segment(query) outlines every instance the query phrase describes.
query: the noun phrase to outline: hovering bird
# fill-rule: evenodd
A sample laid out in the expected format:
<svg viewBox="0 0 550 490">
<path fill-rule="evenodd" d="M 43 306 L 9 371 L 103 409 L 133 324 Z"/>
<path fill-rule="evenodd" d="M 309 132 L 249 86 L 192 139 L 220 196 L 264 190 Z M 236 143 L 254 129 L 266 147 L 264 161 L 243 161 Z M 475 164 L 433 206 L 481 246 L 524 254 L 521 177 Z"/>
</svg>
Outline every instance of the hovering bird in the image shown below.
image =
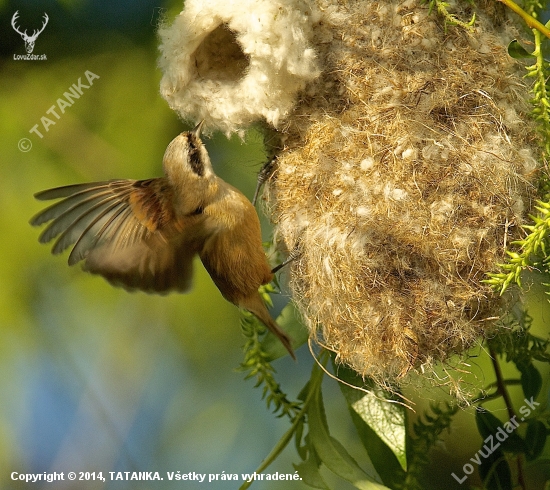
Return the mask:
<svg viewBox="0 0 550 490">
<path fill-rule="evenodd" d="M 39 192 L 34 196 L 39 200 L 62 199 L 31 218 L 31 225 L 47 224 L 38 241 L 46 243 L 57 237 L 51 253 L 58 254 L 74 244 L 68 260 L 70 266 L 84 260 L 84 270 L 105 277 L 110 283 L 131 290 L 142 290 L 150 293 L 185 292 L 191 287 L 193 257 L 197 254 L 219 290 L 228 301 L 253 313 L 276 335 L 293 358 L 295 357 L 289 338 L 271 317 L 258 291 L 259 286 L 270 282 L 273 277 L 262 246 L 260 224 L 255 208 L 241 192 L 215 175 L 206 149 L 200 138 L 203 121 L 191 131 L 183 132 L 170 142 L 163 157 L 164 177 L 141 180 L 114 180 L 65 186 Z"/>
</svg>

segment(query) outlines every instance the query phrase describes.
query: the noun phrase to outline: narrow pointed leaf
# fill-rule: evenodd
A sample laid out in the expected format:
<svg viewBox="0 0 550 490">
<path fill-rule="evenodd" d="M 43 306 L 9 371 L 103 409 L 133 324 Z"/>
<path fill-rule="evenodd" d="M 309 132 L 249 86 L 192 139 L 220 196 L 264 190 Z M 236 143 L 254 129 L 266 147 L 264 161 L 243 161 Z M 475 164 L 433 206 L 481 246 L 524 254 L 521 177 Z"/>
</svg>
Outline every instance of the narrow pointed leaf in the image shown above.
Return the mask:
<svg viewBox="0 0 550 490">
<path fill-rule="evenodd" d="M 547 431 L 544 423 L 538 420 L 530 420 L 528 424 L 525 436 L 525 439 L 528 450 L 526 456 L 528 461 L 533 461 L 541 455 L 545 445 L 547 437 Z"/>
<path fill-rule="evenodd" d="M 524 394 L 528 399 L 535 398 L 538 396 L 542 387 L 542 377 L 540 373 L 536 367 L 531 363 L 525 364 L 518 364 L 517 367 L 521 374 L 521 383 Z"/>
<path fill-rule="evenodd" d="M 490 412 L 483 410 L 477 410 L 475 414 L 476 423 L 479 431 L 483 439 L 483 444 L 490 448 L 492 445 L 495 446 L 500 443 L 500 448 L 504 451 L 512 453 L 527 453 L 527 447 L 525 442 L 516 430 L 516 425 L 513 421 L 502 422 Z M 485 453 L 488 450 L 484 449 Z"/>
<path fill-rule="evenodd" d="M 310 487 L 326 490 L 330 490 L 319 471 L 321 461 L 311 444 L 309 450 L 309 457 L 304 461 L 302 463 L 293 465 L 298 472 L 303 482 Z"/>
<path fill-rule="evenodd" d="M 387 484 L 401 482 L 405 476 L 406 464 L 406 415 L 405 408 L 401 405 L 394 403 L 395 397 L 381 389 L 371 382 L 365 382 L 351 370 L 340 366 L 338 370 L 338 377 L 350 385 L 366 388 L 370 393 L 340 383 L 340 387 L 345 397 L 360 438 L 382 480 Z"/>
<path fill-rule="evenodd" d="M 498 449 L 481 462 L 479 469 L 480 474 L 485 484 L 485 488 L 488 490 L 513 490 L 511 471 L 508 463 L 502 451 Z"/>
<path fill-rule="evenodd" d="M 319 389 L 314 400 L 312 400 L 308 412 L 308 416 L 310 432 L 309 436 L 317 454 L 324 465 L 330 470 L 338 476 L 351 483 L 357 488 L 361 490 L 386 490 L 389 488 L 379 483 L 380 479 L 373 467 L 369 468 L 369 475 L 364 471 L 337 440 L 330 436 L 324 412 L 324 408 L 322 402 L 321 390 Z"/>
</svg>

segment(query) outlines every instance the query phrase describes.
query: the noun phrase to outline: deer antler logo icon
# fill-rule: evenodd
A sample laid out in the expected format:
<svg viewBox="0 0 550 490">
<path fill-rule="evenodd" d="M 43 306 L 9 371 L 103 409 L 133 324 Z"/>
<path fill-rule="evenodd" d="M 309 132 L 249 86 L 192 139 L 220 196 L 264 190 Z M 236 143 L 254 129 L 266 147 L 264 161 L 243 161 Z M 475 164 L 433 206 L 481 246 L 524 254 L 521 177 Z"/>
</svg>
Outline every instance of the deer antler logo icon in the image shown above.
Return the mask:
<svg viewBox="0 0 550 490">
<path fill-rule="evenodd" d="M 16 24 L 19 14 L 17 10 L 11 19 L 11 24 L 14 30 L 19 34 L 20 34 L 25 43 L 25 48 L 28 54 L 32 53 L 34 49 L 35 42 L 40 33 L 43 31 L 47 24 L 49 19 L 48 15 L 44 12 L 44 21 L 42 26 L 39 30 L 35 30 L 31 36 L 27 35 L 27 31 L 21 32 L 18 28 Z"/>
</svg>

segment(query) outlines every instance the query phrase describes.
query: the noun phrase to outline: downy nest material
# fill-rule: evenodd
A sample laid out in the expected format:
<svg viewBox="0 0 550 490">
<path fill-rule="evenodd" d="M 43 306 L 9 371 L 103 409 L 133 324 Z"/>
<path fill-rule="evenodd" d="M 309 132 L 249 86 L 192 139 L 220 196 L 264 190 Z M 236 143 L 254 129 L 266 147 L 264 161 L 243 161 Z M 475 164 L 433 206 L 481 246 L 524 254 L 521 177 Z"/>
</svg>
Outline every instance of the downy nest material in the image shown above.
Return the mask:
<svg viewBox="0 0 550 490">
<path fill-rule="evenodd" d="M 161 93 L 186 118 L 204 117 L 226 132 L 238 132 L 251 120 L 267 119 L 284 136 L 285 145 L 278 153 L 278 168 L 268 185 L 267 199 L 277 236 L 289 251 L 298 246 L 301 254 L 291 267 L 292 294 L 312 334 L 320 343 L 337 353 L 338 360 L 382 384 L 405 375 L 409 370 L 447 359 L 451 354 L 464 351 L 491 329 L 501 312 L 499 298 L 481 281 L 505 259 L 505 245 L 521 236 L 520 222 L 530 207 L 536 170 L 534 132 L 526 113 L 526 92 L 517 63 L 506 54 L 506 44 L 517 35 L 500 10 L 495 18 L 478 11 L 474 35 L 458 27 L 445 27 L 442 19 L 418 1 L 319 0 L 307 14 L 303 2 L 267 2 L 287 13 L 287 30 L 295 37 L 263 32 L 261 40 L 277 39 L 287 48 L 292 64 L 276 57 L 257 82 L 266 97 L 259 105 L 250 104 L 243 95 L 239 116 L 227 91 L 238 88 L 254 71 L 256 59 L 251 47 L 257 45 L 248 29 L 242 36 L 231 19 L 218 18 L 218 25 L 227 25 L 244 57 L 241 79 L 228 81 L 203 79 L 189 61 L 184 74 L 172 63 L 174 47 L 164 30 L 161 66 L 165 69 Z M 183 79 L 188 86 L 204 84 L 209 109 L 199 103 L 185 110 Z M 190 34 L 189 51 L 205 56 L 199 45 L 205 34 Z M 302 73 L 295 65 L 295 40 L 305 55 Z M 287 93 L 278 75 L 281 66 L 290 71 Z M 453 2 L 449 8 L 466 20 L 472 15 Z M 279 105 L 277 118 L 261 109 Z M 212 1 L 187 0 L 186 7 L 193 3 L 220 4 Z M 249 11 L 231 14 L 249 19 Z M 277 29 L 267 22 L 264 29 Z"/>
<path fill-rule="evenodd" d="M 275 127 L 291 111 L 295 103 L 297 93 L 319 74 L 315 53 L 309 42 L 313 20 L 311 10 L 306 0 L 186 0 L 184 9 L 170 26 L 162 26 L 159 30 L 161 55 L 159 64 L 163 72 L 160 91 L 170 106 L 185 119 L 198 120 L 204 119 L 208 130 L 220 130 L 228 134 L 237 131 L 241 134 L 253 121 L 264 120 Z"/>
</svg>

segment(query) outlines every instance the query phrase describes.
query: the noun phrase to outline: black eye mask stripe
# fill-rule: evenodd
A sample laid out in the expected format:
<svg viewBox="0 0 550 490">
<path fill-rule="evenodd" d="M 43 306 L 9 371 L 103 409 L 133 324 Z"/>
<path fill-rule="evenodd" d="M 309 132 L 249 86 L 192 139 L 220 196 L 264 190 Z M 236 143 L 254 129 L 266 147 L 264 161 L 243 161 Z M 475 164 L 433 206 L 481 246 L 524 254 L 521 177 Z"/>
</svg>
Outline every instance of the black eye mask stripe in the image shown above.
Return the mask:
<svg viewBox="0 0 550 490">
<path fill-rule="evenodd" d="M 199 146 L 200 144 L 193 135 L 190 135 L 188 140 L 189 144 L 189 162 L 192 169 L 196 174 L 200 176 L 204 176 L 204 163 L 203 163 Z"/>
</svg>

